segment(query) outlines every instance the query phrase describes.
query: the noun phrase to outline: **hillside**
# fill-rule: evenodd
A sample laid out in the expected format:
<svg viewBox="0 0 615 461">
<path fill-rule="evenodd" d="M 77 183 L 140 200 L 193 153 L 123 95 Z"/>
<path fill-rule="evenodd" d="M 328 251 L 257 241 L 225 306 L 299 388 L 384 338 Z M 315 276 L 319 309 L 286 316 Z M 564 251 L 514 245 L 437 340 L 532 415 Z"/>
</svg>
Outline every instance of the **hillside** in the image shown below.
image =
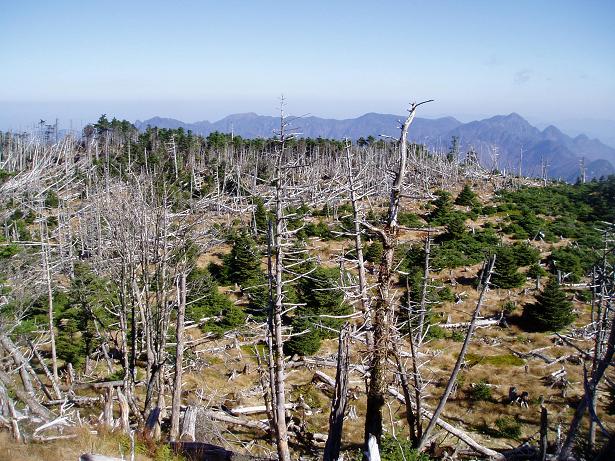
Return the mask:
<svg viewBox="0 0 615 461">
<path fill-rule="evenodd" d="M 133 433 L 137 460 L 177 460 L 168 439 L 202 443 L 219 456 L 250 460 L 279 458 L 285 430 L 291 459 L 321 459 L 329 436 L 331 407 L 340 404 L 340 445 L 346 459 L 360 459 L 366 427 L 380 432 L 382 459 L 505 458 L 521 452 L 538 455 L 540 429 L 548 432 L 548 455 L 556 455 L 555 433 L 563 433 L 560 443 L 577 460 L 596 454 L 610 442 L 583 410 L 581 426 L 573 425 L 574 412 L 591 399 L 584 382 L 585 372 L 595 390 L 593 409 L 608 432 L 615 428 L 612 355 L 615 324 L 612 320 L 615 177 L 575 185 L 504 176 L 459 159 L 437 155 L 408 143 L 376 142 L 359 146 L 321 139 L 241 139 L 219 134 L 203 137 L 177 129 L 139 131 L 126 122 L 101 118 L 81 141 L 67 138 L 57 145 L 38 145 L 10 134 L 0 135 L 5 162 L 0 174 L 0 284 L 0 459 L 72 459 L 85 450 L 116 457 L 129 453 Z M 525 137 L 536 133 L 516 117 L 493 120 L 494 127 L 516 124 Z M 439 417 L 431 417 L 442 401 Z"/>
</svg>

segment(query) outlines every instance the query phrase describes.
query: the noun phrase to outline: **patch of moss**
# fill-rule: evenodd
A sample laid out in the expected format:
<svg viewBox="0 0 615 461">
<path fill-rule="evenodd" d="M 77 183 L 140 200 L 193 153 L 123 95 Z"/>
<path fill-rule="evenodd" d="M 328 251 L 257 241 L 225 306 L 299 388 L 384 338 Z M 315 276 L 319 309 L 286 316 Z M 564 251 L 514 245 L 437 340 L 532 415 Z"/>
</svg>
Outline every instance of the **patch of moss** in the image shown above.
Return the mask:
<svg viewBox="0 0 615 461">
<path fill-rule="evenodd" d="M 470 365 L 483 364 L 491 365 L 500 367 L 503 366 L 522 366 L 525 362 L 520 358 L 511 354 L 505 354 L 489 356 L 484 356 L 476 354 L 468 353 L 466 356 L 466 360 Z"/>
<path fill-rule="evenodd" d="M 314 408 L 322 408 L 322 402 L 320 393 L 315 386 L 311 383 L 307 383 L 307 384 L 295 386 L 291 392 L 291 397 L 293 401 L 298 401 L 301 395 L 305 402 L 309 407 Z"/>
</svg>

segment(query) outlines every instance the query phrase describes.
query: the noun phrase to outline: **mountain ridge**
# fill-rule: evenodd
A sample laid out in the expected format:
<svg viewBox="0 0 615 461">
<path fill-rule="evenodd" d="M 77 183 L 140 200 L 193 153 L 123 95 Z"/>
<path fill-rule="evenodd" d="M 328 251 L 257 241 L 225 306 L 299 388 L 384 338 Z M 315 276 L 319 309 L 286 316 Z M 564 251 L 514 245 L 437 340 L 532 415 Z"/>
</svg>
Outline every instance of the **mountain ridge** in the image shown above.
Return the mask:
<svg viewBox="0 0 615 461">
<path fill-rule="evenodd" d="M 517 172 L 520 168 L 524 175 L 538 177 L 541 173 L 543 164 L 547 164 L 547 173 L 549 177 L 573 181 L 580 176 L 580 162 L 584 159 L 587 178 L 604 176 L 615 173 L 615 149 L 582 133 L 572 138 L 553 125 L 548 125 L 541 131 L 516 112 L 511 113 L 463 123 L 451 116 L 430 119 L 417 117 L 411 127 L 410 138 L 413 142 L 425 144 L 435 151 L 446 152 L 450 147 L 452 138 L 457 137 L 461 155 L 470 150 L 475 150 L 484 166 Z M 397 137 L 399 123 L 404 117 L 399 115 L 370 112 L 357 117 L 344 119 L 322 118 L 314 116 L 289 117 L 295 130 L 303 137 L 339 139 L 348 138 L 354 140 L 371 136 Z M 247 138 L 272 137 L 279 127 L 279 117 L 246 112 L 230 115 L 213 122 L 206 120 L 188 123 L 176 119 L 158 116 L 143 121 L 135 120 L 135 126 L 140 130 L 145 130 L 148 126 L 171 129 L 182 128 L 204 136 L 216 131 L 231 133 Z"/>
</svg>

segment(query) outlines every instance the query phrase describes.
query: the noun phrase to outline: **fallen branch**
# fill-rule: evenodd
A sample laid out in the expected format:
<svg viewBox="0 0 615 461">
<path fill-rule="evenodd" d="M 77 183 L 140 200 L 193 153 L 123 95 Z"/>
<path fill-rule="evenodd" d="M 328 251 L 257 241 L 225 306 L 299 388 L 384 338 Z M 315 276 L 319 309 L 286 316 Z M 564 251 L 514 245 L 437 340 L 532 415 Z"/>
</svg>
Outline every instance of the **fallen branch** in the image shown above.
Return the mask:
<svg viewBox="0 0 615 461">
<path fill-rule="evenodd" d="M 503 454 L 483 446 L 470 437 L 467 433 L 457 428 L 456 428 L 439 417 L 436 421 L 436 424 L 448 432 L 464 442 L 474 450 L 496 461 L 504 461 L 507 459 Z M 401 402 L 405 404 L 405 399 L 403 395 L 394 388 L 389 387 L 389 393 Z M 429 419 L 433 418 L 433 413 L 432 413 L 423 407 L 422 411 L 422 415 Z"/>
</svg>

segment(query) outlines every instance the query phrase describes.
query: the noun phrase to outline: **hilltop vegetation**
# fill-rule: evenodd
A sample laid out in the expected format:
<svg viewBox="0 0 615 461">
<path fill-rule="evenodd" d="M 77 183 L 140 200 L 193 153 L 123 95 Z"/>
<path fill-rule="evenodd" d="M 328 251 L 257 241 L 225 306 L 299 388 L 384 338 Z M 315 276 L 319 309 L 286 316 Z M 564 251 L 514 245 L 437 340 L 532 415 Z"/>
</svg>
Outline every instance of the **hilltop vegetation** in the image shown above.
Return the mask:
<svg viewBox="0 0 615 461">
<path fill-rule="evenodd" d="M 386 172 L 399 170 L 400 142 L 373 139 L 353 144 L 327 139 L 293 138 L 290 128 L 269 139 L 248 139 L 215 132 L 203 137 L 181 128 L 138 130 L 128 122 L 102 117 L 77 140 L 68 138 L 58 145 L 41 146 L 10 134 L 1 134 L 0 234 L 0 384 L 1 414 L 12 434 L 34 441 L 61 435 L 54 427 L 38 433 L 32 415 L 51 422 L 62 412 L 74 447 L 82 447 L 77 420 L 102 433 L 121 434 L 138 428 L 142 456 L 170 459 L 171 455 L 151 440 L 179 439 L 178 425 L 191 407 L 198 410 L 195 439 L 254 455 L 271 456 L 281 444 L 279 421 L 284 420 L 293 456 L 321 457 L 327 434 L 337 360 L 344 355 L 336 340 L 346 324 L 349 338 L 347 397 L 341 449 L 351 458 L 363 444 L 366 415 L 373 410 L 366 395 L 377 366 L 383 365 L 380 448 L 383 459 L 427 459 L 456 444 L 446 432 L 433 432 L 434 447 L 425 446 L 420 433 L 427 428 L 431 412 L 437 407 L 461 350 L 465 353 L 441 418 L 466 434 L 483 457 L 492 449 L 502 453 L 525 442 L 537 447 L 534 435 L 540 428 L 540 396 L 549 415 L 548 430 L 568 426 L 585 395 L 584 369 L 598 390 L 593 409 L 607 429 L 615 427 L 608 390 L 597 365 L 607 360 L 602 374 L 612 377 L 609 355 L 613 282 L 612 224 L 615 220 L 615 176 L 576 184 L 535 182 L 486 170 L 477 163 L 407 143 L 408 161 L 395 209 L 395 188 Z M 579 457 L 596 455 L 609 441 L 592 422 L 572 434 L 588 441 Z M 508 401 L 510 386 L 529 393 L 529 410 Z M 22 421 L 9 411 L 9 403 L 26 416 Z M 260 417 L 241 412 L 257 405 Z M 468 322 L 482 302 L 475 326 Z M 461 348 L 468 330 L 469 350 Z M 67 399 L 75 408 L 59 407 Z M 117 456 L 112 446 L 100 449 Z"/>
</svg>

